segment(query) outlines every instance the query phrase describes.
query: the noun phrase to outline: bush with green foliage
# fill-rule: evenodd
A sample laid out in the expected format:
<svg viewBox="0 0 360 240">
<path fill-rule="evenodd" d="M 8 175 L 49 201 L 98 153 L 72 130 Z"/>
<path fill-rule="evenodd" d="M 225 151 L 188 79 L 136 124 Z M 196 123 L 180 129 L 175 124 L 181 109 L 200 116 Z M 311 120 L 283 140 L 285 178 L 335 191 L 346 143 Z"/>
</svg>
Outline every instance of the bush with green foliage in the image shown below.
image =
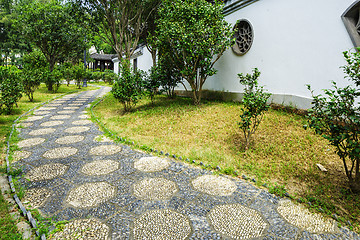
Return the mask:
<svg viewBox="0 0 360 240">
<path fill-rule="evenodd" d="M 116 75 L 112 70 L 105 70 L 102 77 L 103 77 L 104 82 L 109 84 L 112 85 L 117 77 L 117 73 Z"/>
<path fill-rule="evenodd" d="M 205 0 L 163 0 L 158 13 L 158 19 L 156 20 L 157 28 L 155 32 L 156 42 L 156 46 L 166 59 L 171 62 L 174 67 L 178 69 L 184 79 L 188 82 L 191 87 L 193 100 L 195 105 L 200 104 L 202 95 L 202 88 L 207 78 L 215 74 L 214 64 L 217 62 L 227 48 L 233 45 L 233 32 L 230 25 L 225 21 L 223 13 L 223 5 L 222 1 L 214 1 L 210 2 Z"/>
<path fill-rule="evenodd" d="M 115 98 L 119 100 L 123 104 L 125 113 L 131 111 L 138 101 L 142 94 L 143 80 L 143 74 L 141 71 L 137 71 L 133 72 L 130 67 L 130 62 L 127 60 L 123 60 L 121 64 L 121 74 L 116 79 L 111 91 Z"/>
<path fill-rule="evenodd" d="M 44 69 L 43 76 L 43 81 L 47 87 L 49 91 L 51 91 L 54 93 L 56 93 L 59 88 L 61 84 L 61 80 L 63 77 L 63 75 L 60 69 L 58 68 L 54 68 L 52 72 L 48 69 Z M 49 90 L 50 89 L 52 90 Z"/>
<path fill-rule="evenodd" d="M 153 103 L 154 96 L 159 92 L 160 83 L 159 79 L 160 79 L 158 68 L 158 64 L 157 66 L 152 66 L 150 70 L 149 69 L 149 74 L 145 77 L 144 84 L 145 94 L 147 94 L 150 98 L 151 102 Z"/>
<path fill-rule="evenodd" d="M 250 144 L 252 135 L 255 133 L 258 127 L 262 120 L 265 111 L 269 109 L 267 102 L 271 95 L 270 93 L 265 92 L 263 86 L 259 86 L 258 81 L 260 74 L 259 70 L 256 67 L 253 71 L 253 74 L 237 74 L 240 79 L 240 84 L 244 85 L 244 95 L 242 101 L 242 114 L 240 115 L 240 119 L 239 126 L 243 133 L 245 139 L 244 148 L 247 150 Z"/>
<path fill-rule="evenodd" d="M 68 85 L 69 87 L 71 80 L 73 80 L 73 64 L 70 62 L 66 62 L 62 64 L 61 63 L 60 70 L 62 73 L 63 79 L 64 77 L 67 83 L 67 87 Z"/>
<path fill-rule="evenodd" d="M 158 71 L 158 75 L 161 87 L 166 93 L 169 98 L 173 98 L 176 96 L 174 90 L 176 86 L 180 83 L 182 83 L 182 77 L 180 71 L 172 65 L 172 63 L 164 59 L 160 59 L 157 65 Z"/>
<path fill-rule="evenodd" d="M 346 76 L 344 77 L 354 83 L 342 88 L 337 86 L 336 82 L 332 82 L 333 88 L 323 90 L 326 96 L 320 95 L 315 95 L 309 84 L 308 88 L 311 92 L 313 97 L 312 106 L 308 115 L 309 126 L 326 139 L 336 148 L 336 152 L 344 164 L 345 172 L 348 179 L 351 190 L 355 192 L 360 192 L 360 106 L 359 102 L 360 92 L 360 55 L 359 51 L 351 52 L 343 52 L 347 65 L 342 67 Z"/>
<path fill-rule="evenodd" d="M 77 64 L 72 67 L 72 74 L 73 78 L 76 82 L 76 84 L 79 90 L 81 88 L 81 84 L 84 79 L 88 77 L 87 74 L 87 72 L 82 64 Z"/>
<path fill-rule="evenodd" d="M 13 108 L 21 98 L 23 89 L 20 77 L 20 70 L 19 70 L 14 66 L 0 66 L 0 113 L 10 114 Z"/>
<path fill-rule="evenodd" d="M 46 59 L 40 51 L 34 51 L 25 55 L 24 55 L 22 59 L 24 68 L 23 67 L 22 76 L 23 91 L 28 97 L 30 102 L 34 101 L 33 95 L 35 91 L 40 85 L 43 78 L 43 72 L 47 70 L 48 66 Z"/>
</svg>

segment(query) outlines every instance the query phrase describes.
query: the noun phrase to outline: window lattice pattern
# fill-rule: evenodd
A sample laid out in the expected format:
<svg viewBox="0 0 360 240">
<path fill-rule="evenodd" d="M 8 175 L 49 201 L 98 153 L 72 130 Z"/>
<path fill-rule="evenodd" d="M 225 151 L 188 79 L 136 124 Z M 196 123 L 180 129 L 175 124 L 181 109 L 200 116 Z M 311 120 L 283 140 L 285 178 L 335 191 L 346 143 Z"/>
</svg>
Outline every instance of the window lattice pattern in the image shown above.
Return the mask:
<svg viewBox="0 0 360 240">
<path fill-rule="evenodd" d="M 251 47 L 253 41 L 254 33 L 253 35 L 253 30 L 251 24 L 246 20 L 239 20 L 235 26 L 234 25 L 235 32 L 235 36 L 234 34 L 235 40 L 235 44 L 232 48 L 235 53 L 239 55 L 243 55 L 248 52 Z"/>
</svg>

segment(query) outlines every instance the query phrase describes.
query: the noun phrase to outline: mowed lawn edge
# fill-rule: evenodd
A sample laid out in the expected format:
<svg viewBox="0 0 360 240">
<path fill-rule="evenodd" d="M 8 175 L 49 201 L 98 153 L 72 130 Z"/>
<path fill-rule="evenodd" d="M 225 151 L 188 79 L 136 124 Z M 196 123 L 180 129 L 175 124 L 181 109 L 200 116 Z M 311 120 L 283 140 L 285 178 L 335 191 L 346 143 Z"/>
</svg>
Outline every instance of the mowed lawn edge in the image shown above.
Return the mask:
<svg viewBox="0 0 360 240">
<path fill-rule="evenodd" d="M 286 190 L 292 198 L 304 203 L 315 211 L 325 213 L 329 216 L 336 214 L 338 221 L 345 224 L 351 222 L 350 228 L 358 231 L 360 212 L 359 196 L 349 192 L 347 182 L 342 163 L 332 147 L 327 141 L 310 130 L 303 127 L 306 123 L 305 117 L 279 110 L 270 109 L 265 115 L 254 138 L 251 148 L 245 152 L 242 148 L 243 137 L 237 124 L 242 106 L 238 103 L 213 101 L 205 101 L 199 106 L 194 106 L 191 99 L 178 97 L 174 100 L 162 95 L 156 97 L 153 104 L 146 98 L 141 99 L 132 112 L 124 114 L 122 105 L 110 93 L 93 110 L 97 118 L 110 130 L 118 136 L 134 142 L 139 146 L 144 146 L 148 149 L 156 149 L 184 159 L 188 158 L 205 167 L 211 165 L 212 169 L 219 165 L 222 173 L 233 174 L 235 170 L 238 176 L 246 175 L 249 179 L 256 178 L 256 185 L 261 186 L 265 183 L 271 191 L 282 194 Z M 329 171 L 325 172 L 320 171 L 316 164 L 322 165 Z"/>
</svg>

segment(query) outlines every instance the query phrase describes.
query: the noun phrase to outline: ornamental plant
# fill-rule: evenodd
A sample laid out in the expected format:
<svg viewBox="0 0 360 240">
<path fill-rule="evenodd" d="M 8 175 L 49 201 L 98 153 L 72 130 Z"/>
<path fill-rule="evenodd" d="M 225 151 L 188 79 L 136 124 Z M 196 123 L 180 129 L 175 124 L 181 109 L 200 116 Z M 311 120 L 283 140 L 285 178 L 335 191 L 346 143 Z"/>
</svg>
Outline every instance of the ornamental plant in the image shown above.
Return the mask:
<svg viewBox="0 0 360 240">
<path fill-rule="evenodd" d="M 237 74 L 240 79 L 240 84 L 244 85 L 244 95 L 242 101 L 242 113 L 240 116 L 239 128 L 243 131 L 245 141 L 244 146 L 245 150 L 247 150 L 251 142 L 252 135 L 255 133 L 263 118 L 264 114 L 269 108 L 267 102 L 271 95 L 270 93 L 265 92 L 263 86 L 259 86 L 258 81 L 260 74 L 259 70 L 256 67 L 253 71 L 253 74 Z"/>
<path fill-rule="evenodd" d="M 337 154 L 343 163 L 346 175 L 349 181 L 350 189 L 354 192 L 360 192 L 360 107 L 359 103 L 360 89 L 359 90 L 360 82 L 360 54 L 358 51 L 354 52 L 347 51 L 343 53 L 347 64 L 342 67 L 345 74 L 345 78 L 352 83 L 345 87 L 338 87 L 335 81 L 332 82 L 332 89 L 323 89 L 325 95 L 315 95 L 309 84 L 308 88 L 312 95 L 313 99 L 312 103 L 313 105 L 308 114 L 308 120 L 310 128 L 314 129 L 316 133 L 321 135 L 333 145 Z"/>
<path fill-rule="evenodd" d="M 166 61 L 170 61 L 174 67 L 178 70 L 183 78 L 187 81 L 191 88 L 193 101 L 195 105 L 199 105 L 202 97 L 202 89 L 204 84 L 208 77 L 213 75 L 217 72 L 213 65 L 220 59 L 226 49 L 234 43 L 233 38 L 233 32 L 230 26 L 225 20 L 223 14 L 223 2 L 216 0 L 211 2 L 204 0 L 164 0 L 158 12 L 158 18 L 156 21 L 157 29 L 155 32 L 155 44 Z"/>
<path fill-rule="evenodd" d="M 142 94 L 143 77 L 143 73 L 140 71 L 132 71 L 130 67 L 130 61 L 123 59 L 121 63 L 120 76 L 117 77 L 111 91 L 114 96 L 117 100 L 122 103 L 124 107 L 124 111 L 127 112 L 131 111 L 135 105 L 136 105 Z"/>
<path fill-rule="evenodd" d="M 36 89 L 40 86 L 41 82 L 43 79 L 43 72 L 47 70 L 48 65 L 45 58 L 41 52 L 39 51 L 34 51 L 32 52 L 27 54 L 22 57 L 24 67 L 21 76 L 22 76 L 23 92 L 24 93 L 28 96 L 30 102 L 34 102 L 34 98 L 33 95 Z"/>
<path fill-rule="evenodd" d="M 20 70 L 19 70 L 14 66 L 0 66 L 0 114 L 4 113 L 6 114 L 10 114 L 12 110 L 22 96 L 23 87 L 20 78 Z"/>
</svg>

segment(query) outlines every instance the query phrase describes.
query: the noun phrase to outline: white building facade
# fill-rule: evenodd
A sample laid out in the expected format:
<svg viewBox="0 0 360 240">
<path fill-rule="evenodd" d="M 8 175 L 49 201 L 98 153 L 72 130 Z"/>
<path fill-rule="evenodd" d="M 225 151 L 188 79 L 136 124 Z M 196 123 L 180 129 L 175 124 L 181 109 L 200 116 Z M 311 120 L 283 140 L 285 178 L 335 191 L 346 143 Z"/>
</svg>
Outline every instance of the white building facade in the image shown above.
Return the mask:
<svg viewBox="0 0 360 240">
<path fill-rule="evenodd" d="M 220 91 L 226 100 L 241 100 L 243 89 L 239 82 L 237 73 L 250 73 L 255 66 L 261 73 L 259 82 L 272 94 L 272 102 L 305 109 L 311 106 L 311 95 L 305 84 L 309 84 L 320 94 L 321 89 L 330 88 L 332 79 L 341 85 L 347 84 L 341 66 L 346 65 L 342 52 L 352 49 L 360 44 L 360 36 L 358 32 L 360 3 L 353 0 L 232 0 L 225 2 L 224 12 L 226 21 L 233 26 L 238 23 L 245 23 L 244 28 L 251 28 L 249 44 L 235 46 L 235 51 L 229 48 L 216 64 L 217 74 L 209 78 L 204 85 L 203 89 L 211 95 L 214 91 Z M 147 70 L 153 65 L 151 55 L 144 45 L 135 57 L 138 69 Z M 184 90 L 180 85 L 178 89 L 180 93 Z"/>
</svg>

